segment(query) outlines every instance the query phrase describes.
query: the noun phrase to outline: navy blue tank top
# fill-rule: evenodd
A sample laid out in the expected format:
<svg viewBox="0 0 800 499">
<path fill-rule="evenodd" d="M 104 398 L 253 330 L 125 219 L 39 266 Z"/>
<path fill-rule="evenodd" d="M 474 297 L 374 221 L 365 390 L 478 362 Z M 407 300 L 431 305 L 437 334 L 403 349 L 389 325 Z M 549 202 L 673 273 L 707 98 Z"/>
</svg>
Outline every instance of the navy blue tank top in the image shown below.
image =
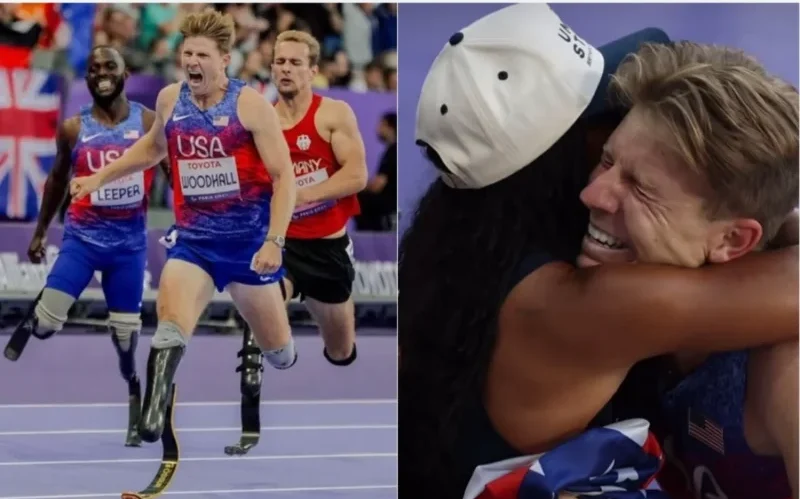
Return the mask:
<svg viewBox="0 0 800 499">
<path fill-rule="evenodd" d="M 458 470 L 459 482 L 459 487 L 465 489 L 471 478 L 476 467 L 482 465 L 522 456 L 526 454 L 515 448 L 504 439 L 497 431 L 491 421 L 483 404 L 482 393 L 476 393 L 462 420 L 462 427 L 458 432 L 456 448 L 456 454 L 459 458 Z M 507 294 L 511 292 L 521 281 L 541 267 L 551 262 L 564 260 L 552 256 L 544 252 L 537 251 L 531 253 L 522 261 L 507 288 Z M 611 404 L 607 404 L 595 417 L 590 423 L 588 427 L 604 426 L 613 422 L 611 414 Z"/>
<path fill-rule="evenodd" d="M 661 484 L 676 499 L 691 499 L 696 496 L 735 499 L 790 499 L 791 491 L 782 458 L 757 455 L 750 450 L 744 435 L 743 419 L 747 381 L 748 351 L 714 354 L 673 387 L 663 392 L 661 408 L 664 430 L 664 447 L 668 459 Z"/>
<path fill-rule="evenodd" d="M 129 175 L 108 184 L 85 198 L 71 201 L 66 214 L 64 225 L 66 235 L 75 237 L 102 250 L 125 250 L 138 251 L 146 248 L 146 221 L 148 196 L 156 170 L 152 168 Z M 124 120 L 113 126 L 105 125 L 93 117 L 91 105 L 82 107 L 80 113 L 80 132 L 72 151 L 72 177 L 81 177 L 93 174 L 117 159 L 145 133 L 143 120 L 144 106 L 129 100 L 129 114 Z"/>
</svg>

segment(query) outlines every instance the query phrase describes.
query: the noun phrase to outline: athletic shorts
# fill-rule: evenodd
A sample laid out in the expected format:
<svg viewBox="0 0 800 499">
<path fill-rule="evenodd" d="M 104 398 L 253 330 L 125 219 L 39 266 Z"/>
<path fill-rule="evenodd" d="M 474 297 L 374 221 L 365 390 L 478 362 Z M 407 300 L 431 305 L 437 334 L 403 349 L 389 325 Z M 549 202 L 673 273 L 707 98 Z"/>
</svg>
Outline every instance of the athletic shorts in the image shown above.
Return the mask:
<svg viewBox="0 0 800 499">
<path fill-rule="evenodd" d="M 147 250 L 126 251 L 122 249 L 103 249 L 69 235 L 65 234 L 59 254 L 47 278 L 46 287 L 64 292 L 77 300 L 88 285 L 96 271 L 101 273 L 101 284 L 109 310 L 122 313 L 139 313 L 142 301 Z"/>
<path fill-rule="evenodd" d="M 251 269 L 252 259 L 264 243 L 264 238 L 260 237 L 250 241 L 232 240 L 218 241 L 202 241 L 181 239 L 179 232 L 169 244 L 175 244 L 167 249 L 167 258 L 182 260 L 196 265 L 201 268 L 212 277 L 216 289 L 221 292 L 231 283 L 238 283 L 248 285 L 266 285 L 280 282 L 286 271 L 282 265 L 276 273 L 260 275 Z"/>
<path fill-rule="evenodd" d="M 355 274 L 352 242 L 348 235 L 333 239 L 287 239 L 283 261 L 287 271 L 286 278 L 293 283 L 293 298 L 299 296 L 303 299 L 308 297 L 323 303 L 336 304 L 345 302 L 350 298 Z"/>
</svg>

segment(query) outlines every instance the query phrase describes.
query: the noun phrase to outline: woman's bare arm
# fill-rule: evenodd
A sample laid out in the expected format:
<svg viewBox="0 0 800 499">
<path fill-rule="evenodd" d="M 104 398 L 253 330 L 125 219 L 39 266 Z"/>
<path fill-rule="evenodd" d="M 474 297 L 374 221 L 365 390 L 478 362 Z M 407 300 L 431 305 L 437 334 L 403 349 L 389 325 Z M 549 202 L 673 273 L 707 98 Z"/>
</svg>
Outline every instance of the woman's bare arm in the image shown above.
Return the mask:
<svg viewBox="0 0 800 499">
<path fill-rule="evenodd" d="M 798 251 L 796 247 L 749 255 L 729 263 L 693 269 L 654 265 L 608 265 L 579 269 L 565 263 L 550 263 L 532 273 L 516 287 L 509 297 L 505 307 L 550 346 L 590 359 L 622 366 L 659 354 L 682 351 L 711 352 L 750 348 L 798 338 Z"/>
</svg>

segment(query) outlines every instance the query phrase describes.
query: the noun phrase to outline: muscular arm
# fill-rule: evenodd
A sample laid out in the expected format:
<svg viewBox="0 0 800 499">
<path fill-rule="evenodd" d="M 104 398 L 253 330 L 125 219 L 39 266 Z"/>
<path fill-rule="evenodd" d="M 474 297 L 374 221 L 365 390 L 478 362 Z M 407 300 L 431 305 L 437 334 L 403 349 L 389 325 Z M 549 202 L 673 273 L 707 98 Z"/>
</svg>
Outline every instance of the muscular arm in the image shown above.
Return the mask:
<svg viewBox="0 0 800 499">
<path fill-rule="evenodd" d="M 326 105 L 331 107 L 329 114 L 332 120 L 332 127 L 331 144 L 335 157 L 341 168 L 326 181 L 303 189 L 303 197 L 305 202 L 319 202 L 341 198 L 359 192 L 365 188 L 368 176 L 365 155 L 365 149 L 355 116 L 349 105 L 341 101 L 328 101 Z"/>
<path fill-rule="evenodd" d="M 273 195 L 271 203 L 270 225 L 268 235 L 285 236 L 290 222 L 296 199 L 296 185 L 288 146 L 285 141 L 278 117 L 273 106 L 252 88 L 247 87 L 242 89 L 238 105 L 239 116 L 244 127 L 252 133 L 255 144 L 273 182 Z"/>
<path fill-rule="evenodd" d="M 564 263 L 551 263 L 537 270 L 520 283 L 510 295 L 506 308 L 522 326 L 534 331 L 548 350 L 568 355 L 571 362 L 583 362 L 613 368 L 631 365 L 637 361 L 657 355 L 680 351 L 709 352 L 744 349 L 798 338 L 798 248 L 793 247 L 760 254 L 751 254 L 730 263 L 694 269 L 652 265 L 604 265 L 581 270 Z"/>
<path fill-rule="evenodd" d="M 146 133 L 150 131 L 155 123 L 156 113 L 151 110 L 146 109 L 143 114 L 143 123 Z M 169 186 L 172 187 L 172 179 L 170 173 L 170 168 L 168 159 L 165 156 L 159 163 L 159 167 L 163 173 L 166 179 Z"/>
<path fill-rule="evenodd" d="M 752 413 L 756 415 L 758 430 L 766 436 L 766 454 L 779 455 L 783 458 L 785 467 L 792 489 L 794 499 L 798 499 L 798 430 L 800 426 L 798 415 L 800 404 L 798 397 L 798 344 L 796 340 L 757 350 L 752 353 L 748 370 L 747 404 L 753 408 Z"/>
<path fill-rule="evenodd" d="M 173 107 L 177 96 L 178 85 L 170 85 L 161 90 L 157 98 L 154 121 L 147 133 L 130 147 L 121 157 L 96 173 L 102 186 L 125 176 L 148 168 L 164 159 L 167 154 L 167 146 L 164 128 L 167 118 Z"/>
<path fill-rule="evenodd" d="M 45 234 L 68 191 L 69 176 L 71 168 L 71 160 L 72 148 L 80 130 L 80 121 L 76 116 L 63 121 L 56 132 L 57 151 L 54 165 L 49 174 L 45 183 L 42 203 L 35 231 L 37 235 L 41 236 Z"/>
</svg>

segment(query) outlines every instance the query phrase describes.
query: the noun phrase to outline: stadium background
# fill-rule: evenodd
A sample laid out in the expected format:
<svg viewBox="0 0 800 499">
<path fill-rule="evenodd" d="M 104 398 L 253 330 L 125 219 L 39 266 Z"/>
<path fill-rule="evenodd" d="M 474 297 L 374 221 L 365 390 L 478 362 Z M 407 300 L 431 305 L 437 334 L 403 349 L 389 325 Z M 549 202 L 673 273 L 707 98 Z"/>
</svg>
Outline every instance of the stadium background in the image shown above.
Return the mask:
<svg viewBox="0 0 800 499">
<path fill-rule="evenodd" d="M 55 133 L 58 122 L 92 101 L 83 80 L 91 44 L 109 44 L 121 49 L 132 75 L 125 84 L 128 97 L 153 109 L 157 93 L 165 84 L 183 79 L 178 59 L 180 40 L 178 26 L 183 16 L 211 4 L 32 4 L 0 4 L 0 231 L 0 328 L 15 324 L 20 314 L 42 287 L 58 253 L 62 233 L 60 218 L 55 219 L 48 234 L 47 257 L 40 266 L 29 263 L 26 253 L 41 201 L 42 186 L 55 157 Z M 397 63 L 396 4 L 214 4 L 215 8 L 231 13 L 237 24 L 237 38 L 228 75 L 244 79 L 272 101 L 276 96 L 269 69 L 275 37 L 285 29 L 298 29 L 310 32 L 320 41 L 323 51 L 319 74 L 314 82 L 315 91 L 347 101 L 356 113 L 365 143 L 371 180 L 385 158 L 396 172 L 395 145 L 379 141 L 377 130 L 387 113 L 396 113 Z M 358 269 L 354 289 L 359 326 L 380 334 L 396 334 L 396 218 L 393 213 L 379 213 L 381 231 L 356 230 L 356 220 L 350 222 Z M 149 242 L 143 318 L 146 325 L 155 325 L 155 301 L 159 273 L 166 258 L 157 238 L 172 224 L 171 192 L 160 170 L 153 190 L 148 222 Z M 70 324 L 83 326 L 103 326 L 106 314 L 98 275 L 70 313 Z M 233 310 L 227 293 L 217 295 L 201 321 L 203 331 L 226 332 L 235 331 Z M 290 307 L 293 326 L 308 324 L 309 319 L 303 307 Z M 371 196 L 392 198 L 381 205 L 396 206 L 395 182 L 389 182 L 385 192 Z"/>
</svg>

